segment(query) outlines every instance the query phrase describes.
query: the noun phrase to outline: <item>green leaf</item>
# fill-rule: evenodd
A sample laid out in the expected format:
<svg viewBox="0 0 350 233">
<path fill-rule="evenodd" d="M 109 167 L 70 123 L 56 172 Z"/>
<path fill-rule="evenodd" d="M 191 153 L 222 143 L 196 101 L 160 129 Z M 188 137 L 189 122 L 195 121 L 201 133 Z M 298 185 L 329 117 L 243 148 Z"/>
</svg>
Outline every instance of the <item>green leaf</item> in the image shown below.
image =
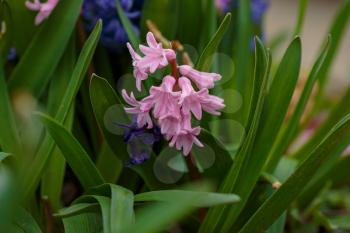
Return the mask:
<svg viewBox="0 0 350 233">
<path fill-rule="evenodd" d="M 349 22 L 350 10 L 350 1 L 346 0 L 340 8 L 330 28 L 329 33 L 332 37 L 332 44 L 330 47 L 329 51 L 325 60 L 325 64 L 322 68 L 320 72 L 322 74 L 319 79 L 320 81 L 320 92 L 319 92 L 321 95 L 326 83 L 329 76 L 329 72 L 332 65 L 335 60 L 335 57 L 342 40 L 344 37 L 345 39 L 344 34 L 346 30 L 347 26 Z M 328 35 L 325 39 L 326 42 L 328 39 Z"/>
<path fill-rule="evenodd" d="M 63 220 L 65 233 L 106 233 L 104 232 L 103 231 L 103 227 L 101 222 L 101 218 L 100 214 L 96 213 L 85 213 L 78 215 L 74 216 L 65 218 Z"/>
<path fill-rule="evenodd" d="M 97 167 L 104 179 L 109 183 L 115 183 L 119 177 L 122 171 L 123 167 L 122 163 L 114 154 L 109 145 L 105 142 L 101 145 L 101 150 L 98 156 L 96 164 Z"/>
<path fill-rule="evenodd" d="M 286 212 L 284 214 L 279 217 L 277 221 L 267 230 L 267 233 L 284 233 L 284 231 L 286 220 L 287 215 Z"/>
<path fill-rule="evenodd" d="M 105 139 L 108 144 L 115 154 L 121 161 L 125 162 L 129 161 L 129 156 L 127 151 L 126 144 L 123 138 L 123 129 L 116 124 L 129 124 L 130 118 L 126 114 L 123 108 L 122 102 L 120 100 L 118 96 L 108 82 L 104 79 L 94 74 L 91 79 L 90 86 L 90 97 L 95 116 L 98 123 L 101 129 Z M 107 116 L 107 111 L 112 111 L 116 113 L 115 114 L 114 125 L 109 125 L 105 120 Z M 115 110 L 113 111 L 113 107 Z"/>
<path fill-rule="evenodd" d="M 23 156 L 21 150 L 21 145 L 19 139 L 19 137 L 15 120 L 11 105 L 11 102 L 7 88 L 4 71 L 2 59 L 0 57 L 0 107 L 1 105 L 0 112 L 0 129 L 1 127 L 0 134 L 0 144 L 2 149 L 6 151 L 14 153 L 17 156 Z"/>
<path fill-rule="evenodd" d="M 203 14 L 202 13 L 202 4 L 203 6 L 202 0 L 196 0 L 192 1 L 184 0 L 179 0 L 179 8 L 182 10 L 177 12 L 178 14 L 177 18 L 179 21 L 177 30 L 177 34 L 176 38 L 183 44 L 188 44 L 194 46 L 198 43 L 201 35 L 201 27 L 197 27 L 202 23 Z M 194 14 L 197 17 L 193 17 Z"/>
<path fill-rule="evenodd" d="M 250 121 L 251 123 L 248 127 L 248 133 L 244 141 L 235 158 L 235 161 L 231 167 L 219 190 L 222 193 L 234 193 L 236 186 L 238 173 L 242 168 L 247 167 L 248 160 L 253 146 L 261 115 L 265 97 L 267 93 L 267 86 L 271 61 L 271 57 L 266 51 L 261 41 L 257 39 L 255 40 L 256 46 L 255 72 L 254 79 L 253 95 L 251 98 L 251 110 L 249 123 Z M 210 209 L 205 219 L 200 228 L 199 233 L 220 232 L 229 210 L 229 206 L 218 206 Z M 240 182 L 246 181 L 246 177 Z M 242 205 L 240 201 L 237 205 Z"/>
<path fill-rule="evenodd" d="M 131 121 L 130 117 L 126 115 L 121 101 L 113 89 L 106 80 L 95 75 L 93 75 L 90 85 L 90 95 L 91 101 L 97 122 L 101 129 L 106 141 L 114 153 L 123 163 L 127 163 L 130 159 L 126 144 L 123 139 L 124 131 L 118 124 L 124 124 L 129 125 Z M 132 167 L 133 171 L 137 172 L 144 180 L 149 188 L 154 189 L 164 188 L 166 185 L 160 182 L 154 175 L 153 168 L 154 158 L 151 159 L 142 164 Z"/>
<path fill-rule="evenodd" d="M 209 42 L 203 51 L 196 65 L 196 69 L 203 71 L 209 71 L 214 60 L 214 53 L 216 52 L 219 45 L 223 37 L 229 26 L 231 19 L 231 15 L 232 14 L 228 13 L 223 20 L 221 24 L 218 29 Z"/>
<path fill-rule="evenodd" d="M 34 35 L 38 30 L 40 28 L 34 25 L 34 20 L 36 12 L 27 10 L 29 9 L 25 7 L 24 1 L 15 1 L 0 1 L 10 7 L 10 19 L 7 23 L 7 33 L 5 34 L 10 34 L 8 38 L 10 40 L 11 46 L 15 47 L 18 53 L 18 54 L 22 55 L 30 43 Z"/>
<path fill-rule="evenodd" d="M 202 1 L 202 8 L 200 13 L 203 17 L 201 22 L 200 23 L 206 26 L 204 26 L 200 28 L 201 30 L 199 34 L 200 35 L 199 42 L 197 41 L 198 46 L 197 47 L 199 51 L 203 51 L 206 46 L 213 36 L 217 30 L 217 21 L 218 23 L 217 16 L 217 10 L 214 1 Z M 189 21 L 193 21 L 193 13 L 195 12 L 192 12 L 192 17 Z M 193 34 L 193 27 L 189 33 L 189 34 Z M 214 71 L 215 69 L 215 60 L 214 62 Z M 194 28 L 199 28 L 196 26 L 194 26 Z M 197 6 L 198 8 L 198 4 L 197 2 Z M 186 24 L 188 24 L 187 21 Z M 194 2 L 196 1 L 191 1 Z M 181 15 L 180 18 L 182 17 Z"/>
<path fill-rule="evenodd" d="M 142 39 L 149 30 L 146 25 L 146 20 L 150 20 L 156 24 L 160 31 L 166 38 L 170 40 L 174 39 L 178 25 L 178 12 L 181 12 L 179 8 L 179 1 L 163 0 L 145 0 L 144 3 L 141 15 L 142 15 L 141 20 L 141 33 Z"/>
<path fill-rule="evenodd" d="M 52 14 L 40 28 L 26 50 L 12 74 L 9 81 L 9 89 L 12 91 L 23 89 L 29 91 L 33 96 L 38 97 L 43 91 L 48 83 L 50 78 L 59 62 L 65 50 L 64 49 L 68 43 L 69 40 L 75 27 L 75 23 L 80 13 L 80 9 L 83 1 L 79 0 L 74 1 L 68 0 L 61 0 L 58 4 Z"/>
<path fill-rule="evenodd" d="M 210 152 L 208 151 L 213 151 L 213 156 L 215 160 L 211 166 L 205 169 L 200 175 L 204 178 L 211 179 L 215 179 L 219 183 L 222 181 L 233 162 L 230 153 L 226 150 L 224 145 L 216 137 L 206 130 L 202 129 L 201 133 L 199 136 L 199 140 L 204 144 L 204 148 L 199 148 L 192 150 L 192 154 L 197 163 L 201 164 L 202 161 L 205 161 L 205 157 L 206 155 L 204 151 Z"/>
<path fill-rule="evenodd" d="M 21 208 L 16 212 L 16 214 L 14 220 L 14 224 L 16 225 L 24 231 L 22 232 L 29 233 L 40 233 L 42 232 L 40 228 L 34 218 L 25 210 Z"/>
<path fill-rule="evenodd" d="M 300 164 L 300 165 L 297 169 L 279 189 L 275 192 L 272 195 L 257 211 L 249 220 L 239 233 L 243 233 L 258 232 L 268 228 L 290 205 L 298 196 L 305 186 L 309 183 L 311 179 L 319 170 L 322 165 L 328 158 L 331 154 L 330 152 L 335 148 L 343 144 L 346 139 L 350 137 L 350 115 L 348 115 L 340 121 L 328 134 L 317 147 L 308 155 L 306 160 Z"/>
<path fill-rule="evenodd" d="M 90 157 L 79 143 L 69 131 L 52 118 L 46 115 L 41 113 L 37 113 L 38 116 L 43 123 L 50 134 L 60 149 L 66 160 L 85 189 L 88 189 L 94 186 L 100 185 L 104 183 L 103 179 Z"/>
<path fill-rule="evenodd" d="M 191 196 L 195 197 L 195 201 L 190 204 L 195 207 L 208 207 L 218 205 L 235 203 L 240 200 L 238 196 L 233 194 L 212 193 L 208 192 L 198 192 L 182 190 L 166 190 L 162 191 L 156 191 L 143 193 L 135 195 L 135 202 L 142 201 L 153 201 L 170 202 L 175 199 L 179 196 L 185 196 L 189 197 Z"/>
<path fill-rule="evenodd" d="M 16 214 L 15 211 L 18 205 L 17 195 L 18 191 L 17 180 L 14 171 L 12 161 L 13 156 L 7 153 L 1 152 L 0 153 L 0 203 L 2 203 L 0 210 L 0 222 L 1 230 L 5 232 L 10 232 L 11 222 L 14 215 Z"/>
<path fill-rule="evenodd" d="M 338 121 L 343 118 L 346 114 L 350 112 L 350 107 L 349 103 L 350 95 L 350 88 L 348 88 L 345 93 L 337 104 L 331 108 L 329 115 L 325 121 L 321 124 L 319 128 L 317 128 L 313 135 L 309 140 L 309 141 L 302 146 L 293 156 L 295 158 L 299 160 L 300 160 L 304 159 L 306 155 L 310 153 L 327 134 Z"/>
<path fill-rule="evenodd" d="M 337 162 L 328 173 L 327 177 L 331 180 L 333 185 L 336 186 L 338 186 L 342 184 L 350 179 L 350 171 L 348 168 L 350 165 L 350 156 L 347 156 L 339 158 Z"/>
<path fill-rule="evenodd" d="M 117 11 L 119 17 L 127 35 L 129 39 L 129 40 L 134 48 L 138 49 L 138 47 L 140 43 L 139 36 L 137 35 L 135 27 L 133 26 L 129 18 L 126 16 L 124 11 L 122 7 L 121 8 L 120 0 L 115 0 Z"/>
<path fill-rule="evenodd" d="M 309 0 L 299 0 L 299 7 L 297 20 L 294 32 L 294 36 L 298 36 L 302 31 L 303 25 L 304 23 L 305 15 L 307 8 Z"/>
<path fill-rule="evenodd" d="M 0 164 L 4 161 L 11 156 L 11 154 L 2 152 L 0 152 Z"/>
<path fill-rule="evenodd" d="M 65 90 L 70 81 L 76 60 L 76 38 L 73 36 L 70 40 L 69 44 L 53 76 L 49 89 L 47 109 L 50 115 L 56 115 L 61 100 L 65 94 Z M 63 184 L 66 165 L 64 157 L 58 147 L 55 147 L 45 170 L 45 173 L 42 178 L 41 187 L 41 195 L 47 197 L 54 211 L 58 210 L 61 206 L 61 193 Z M 64 124 L 67 129 L 71 130 L 74 118 L 74 108 L 75 104 L 74 103 Z"/>
<path fill-rule="evenodd" d="M 291 142 L 291 141 L 295 135 L 299 125 L 300 120 L 303 114 L 314 86 L 317 80 L 322 74 L 320 73 L 331 44 L 331 38 L 330 36 L 328 42 L 324 49 L 316 61 L 310 73 L 297 105 L 294 110 L 294 112 L 288 121 L 286 126 L 280 131 L 277 137 L 277 141 L 275 142 L 266 165 L 265 166 L 265 170 L 268 172 L 273 172 L 283 154 L 283 152 Z"/>
<path fill-rule="evenodd" d="M 120 232 L 125 229 L 129 227 L 134 221 L 134 212 L 133 207 L 134 201 L 134 197 L 133 193 L 129 190 L 117 185 L 111 184 L 106 184 L 99 186 L 92 189 L 87 192 L 88 194 L 77 199 L 74 203 L 94 203 L 96 199 L 100 206 L 101 206 L 103 218 L 105 223 L 104 229 L 108 229 L 106 228 L 107 224 L 112 233 Z M 109 214 L 107 214 L 108 210 L 104 203 L 101 202 L 102 199 L 108 199 L 110 203 L 109 209 Z M 104 219 L 109 218 L 110 220 Z"/>
<path fill-rule="evenodd" d="M 85 44 L 78 59 L 68 86 L 67 86 L 64 97 L 62 99 L 54 119 L 60 123 L 64 123 L 67 118 L 69 112 L 80 86 L 85 76 L 85 74 L 92 58 L 95 49 L 99 39 L 100 34 L 102 29 L 102 24 L 99 20 Z M 25 201 L 32 194 L 33 194 L 36 187 L 39 182 L 41 175 L 46 164 L 46 162 L 54 148 L 54 141 L 47 135 L 43 140 L 39 148 L 35 158 L 32 162 L 31 167 L 26 171 L 28 175 L 24 175 L 23 184 L 24 185 L 22 194 Z"/>
<path fill-rule="evenodd" d="M 195 200 L 195 196 L 189 195 L 191 196 L 180 196 L 175 199 L 171 202 L 158 203 L 146 208 L 139 210 L 136 216 L 136 220 L 135 224 L 131 227 L 121 232 L 123 233 L 127 233 L 131 232 L 136 233 L 149 233 L 160 232 L 167 229 L 173 223 L 179 220 L 188 214 L 194 209 L 191 203 Z"/>
<path fill-rule="evenodd" d="M 231 207 L 226 221 L 222 232 L 228 232 L 236 219 L 238 217 L 255 185 L 258 180 L 270 151 L 273 143 L 282 124 L 286 113 L 298 78 L 301 61 L 301 45 L 300 38 L 296 38 L 288 48 L 280 64 L 275 76 L 269 89 L 269 92 L 264 103 L 263 110 L 261 116 L 261 120 L 251 152 L 244 158 L 245 162 L 245 166 L 240 169 L 235 179 L 235 187 L 232 191 L 242 198 L 242 202 L 237 205 Z"/>
<path fill-rule="evenodd" d="M 253 86 L 253 79 L 251 69 L 252 71 L 253 60 L 250 43 L 252 37 L 252 33 L 251 10 L 251 1 L 239 0 L 238 3 L 240 7 L 238 8 L 237 25 L 237 41 L 234 46 L 233 56 L 235 64 L 234 82 L 231 81 L 230 88 L 234 88 L 238 90 L 242 95 L 244 100 L 249 104 L 252 93 L 251 87 Z M 245 125 L 248 119 L 249 111 L 247 104 L 243 104 L 238 120 Z"/>
<path fill-rule="evenodd" d="M 96 203 L 78 203 L 66 208 L 59 210 L 57 214 L 55 214 L 55 217 L 61 217 L 65 218 L 67 217 L 82 214 L 80 213 L 93 212 L 99 210 L 99 205 Z"/>
</svg>

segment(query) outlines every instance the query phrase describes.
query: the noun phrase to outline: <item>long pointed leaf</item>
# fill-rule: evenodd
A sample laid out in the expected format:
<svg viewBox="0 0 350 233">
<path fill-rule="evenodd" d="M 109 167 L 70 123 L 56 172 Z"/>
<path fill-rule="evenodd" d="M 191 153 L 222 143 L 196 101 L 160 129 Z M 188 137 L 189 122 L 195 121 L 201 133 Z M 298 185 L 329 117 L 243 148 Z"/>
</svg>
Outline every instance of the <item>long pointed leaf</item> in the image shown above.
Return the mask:
<svg viewBox="0 0 350 233">
<path fill-rule="evenodd" d="M 46 115 L 41 113 L 37 113 L 37 114 L 54 140 L 64 156 L 66 160 L 85 189 L 88 189 L 95 186 L 100 185 L 104 183 L 104 181 L 91 159 L 84 149 L 69 131 L 52 118 Z"/>
<path fill-rule="evenodd" d="M 257 211 L 246 224 L 240 232 L 241 233 L 262 232 L 274 222 L 290 205 L 298 196 L 300 192 L 310 181 L 312 177 L 316 174 L 323 163 L 328 159 L 331 154 L 330 152 L 341 144 L 350 137 L 350 114 L 344 118 L 333 128 L 322 142 L 309 154 L 307 158 L 288 179 Z"/>
<path fill-rule="evenodd" d="M 10 90 L 13 91 L 17 89 L 24 89 L 31 92 L 31 94 L 37 97 L 42 93 L 55 69 L 58 64 L 75 26 L 75 23 L 79 15 L 82 2 L 82 0 L 61 0 L 52 14 L 42 26 L 35 36 L 10 77 L 9 86 Z"/>
<path fill-rule="evenodd" d="M 56 114 L 55 118 L 59 123 L 63 123 L 66 119 L 75 97 L 78 91 L 91 60 L 99 38 L 100 32 L 101 34 L 102 24 L 99 20 L 97 24 L 89 37 L 84 46 L 79 57 L 73 72 L 71 80 L 68 86 L 65 94 L 60 104 Z M 43 141 L 29 170 L 28 171 L 28 175 L 24 175 L 23 188 L 23 197 L 25 201 L 31 194 L 33 194 L 36 187 L 39 182 L 41 174 L 48 159 L 54 147 L 54 141 L 48 136 L 46 136 Z"/>
</svg>

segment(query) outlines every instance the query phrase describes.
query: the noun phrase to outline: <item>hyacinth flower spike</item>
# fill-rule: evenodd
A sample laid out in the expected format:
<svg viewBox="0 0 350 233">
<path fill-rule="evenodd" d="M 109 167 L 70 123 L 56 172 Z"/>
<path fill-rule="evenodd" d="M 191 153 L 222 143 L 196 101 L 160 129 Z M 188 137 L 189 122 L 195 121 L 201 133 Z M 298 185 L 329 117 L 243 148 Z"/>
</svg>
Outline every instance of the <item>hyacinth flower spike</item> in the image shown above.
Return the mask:
<svg viewBox="0 0 350 233">
<path fill-rule="evenodd" d="M 190 79 L 194 82 L 199 89 L 207 88 L 208 89 L 212 88 L 215 86 L 214 82 L 219 80 L 223 77 L 220 74 L 214 73 L 201 72 L 195 69 L 188 65 L 183 65 L 179 67 L 179 70 L 182 75 Z"/>
<path fill-rule="evenodd" d="M 131 107 L 125 108 L 126 113 L 137 114 L 137 122 L 139 127 L 148 126 L 148 128 L 159 126 L 161 133 L 165 139 L 169 141 L 170 146 L 182 151 L 185 156 L 189 154 L 194 144 L 200 147 L 204 147 L 197 137 L 200 135 L 201 130 L 200 126 L 192 127 L 192 114 L 197 120 L 201 120 L 203 111 L 207 112 L 213 115 L 220 115 L 219 110 L 225 107 L 223 99 L 209 94 L 208 88 L 214 88 L 214 82 L 221 79 L 221 75 L 214 73 L 201 72 L 187 65 L 177 66 L 176 61 L 176 55 L 174 51 L 170 49 L 163 49 L 162 44 L 157 42 L 153 35 L 150 31 L 147 35 L 147 42 L 148 46 L 140 45 L 140 49 L 144 56 L 137 54 L 132 47 L 128 44 L 129 51 L 133 60 L 134 72 L 137 84 L 144 79 L 138 76 L 140 70 L 148 74 L 169 65 L 172 70 L 171 75 L 167 75 L 163 78 L 160 86 L 152 86 L 149 91 L 149 95 L 141 100 L 136 100 L 132 92 L 129 97 L 124 89 L 121 94 L 125 100 Z M 180 72 L 183 77 L 178 77 Z M 154 122 L 153 126 L 150 122 Z"/>
<path fill-rule="evenodd" d="M 140 50 L 145 56 L 138 55 L 132 47 L 130 43 L 127 43 L 127 46 L 131 55 L 133 62 L 134 71 L 133 73 L 136 80 L 136 86 L 139 91 L 141 91 L 141 82 L 147 79 L 149 74 L 154 73 L 158 69 L 163 68 L 169 64 L 169 61 L 175 60 L 176 56 L 175 52 L 171 49 L 163 49 L 162 44 L 157 42 L 153 34 L 150 31 L 147 35 L 147 42 L 148 46 L 142 45 L 139 46 Z"/>
<path fill-rule="evenodd" d="M 34 2 L 28 1 L 25 2 L 26 7 L 31 10 L 36 11 L 38 11 L 38 13 L 35 19 L 35 25 L 39 25 L 46 19 L 50 16 L 52 12 L 55 8 L 58 2 L 58 0 L 48 0 L 47 2 L 43 3 L 40 2 L 40 0 L 34 0 Z"/>
</svg>

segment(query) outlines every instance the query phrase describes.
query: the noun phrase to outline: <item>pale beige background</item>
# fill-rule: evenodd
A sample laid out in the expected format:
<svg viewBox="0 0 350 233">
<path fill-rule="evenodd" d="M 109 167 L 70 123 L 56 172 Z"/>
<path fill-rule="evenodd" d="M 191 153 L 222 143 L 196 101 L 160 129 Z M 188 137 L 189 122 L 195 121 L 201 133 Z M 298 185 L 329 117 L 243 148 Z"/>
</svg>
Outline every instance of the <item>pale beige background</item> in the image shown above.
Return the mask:
<svg viewBox="0 0 350 233">
<path fill-rule="evenodd" d="M 323 40 L 332 22 L 332 19 L 340 5 L 342 4 L 343 0 L 310 0 L 302 34 L 303 50 L 303 66 L 307 68 L 311 66 Z M 298 0 L 271 0 L 271 5 L 265 20 L 265 26 L 267 38 L 271 38 L 276 33 L 281 30 L 286 30 L 293 31 L 297 15 L 298 5 Z M 338 90 L 345 87 L 345 84 L 350 84 L 350 23 L 349 23 L 346 31 L 346 35 L 341 46 L 336 60 L 332 70 L 332 75 L 331 84 L 328 93 L 331 94 L 338 95 L 334 92 L 334 88 Z"/>
</svg>

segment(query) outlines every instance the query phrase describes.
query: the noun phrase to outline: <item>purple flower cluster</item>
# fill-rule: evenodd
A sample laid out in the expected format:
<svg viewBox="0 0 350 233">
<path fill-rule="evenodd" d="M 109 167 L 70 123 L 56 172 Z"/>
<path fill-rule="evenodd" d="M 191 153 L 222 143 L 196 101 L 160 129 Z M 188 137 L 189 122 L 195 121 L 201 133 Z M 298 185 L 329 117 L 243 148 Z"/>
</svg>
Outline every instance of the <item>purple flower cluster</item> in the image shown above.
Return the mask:
<svg viewBox="0 0 350 233">
<path fill-rule="evenodd" d="M 268 9 L 270 0 L 251 0 L 251 9 L 252 19 L 254 23 L 259 24 L 261 21 L 263 16 L 267 9 Z M 215 4 L 218 10 L 221 12 L 225 13 L 229 11 L 232 7 L 236 8 L 240 6 L 238 0 L 215 0 Z"/>
<path fill-rule="evenodd" d="M 98 19 L 103 19 L 103 28 L 101 36 L 101 43 L 107 48 L 116 51 L 123 47 L 128 40 L 127 35 L 121 23 L 117 13 L 115 0 L 84 0 L 82 11 L 82 16 L 84 20 L 85 24 L 86 30 L 91 31 L 95 25 Z M 143 4 L 143 0 L 120 0 L 120 3 L 126 15 L 131 21 L 133 24 L 135 32 L 139 32 L 140 11 Z"/>
<path fill-rule="evenodd" d="M 125 129 L 124 130 L 124 140 L 128 145 L 130 159 L 126 166 L 132 166 L 140 164 L 147 160 L 151 157 L 152 149 L 153 145 L 161 140 L 161 133 L 159 127 L 155 125 L 152 129 L 148 129 L 145 127 L 138 127 L 137 121 L 137 117 L 135 114 L 130 125 L 118 124 L 121 128 Z"/>
<path fill-rule="evenodd" d="M 16 59 L 17 57 L 17 52 L 15 48 L 11 48 L 9 51 L 8 56 L 7 54 L 7 59 L 8 61 L 12 61 Z"/>
<path fill-rule="evenodd" d="M 254 23 L 260 23 L 262 19 L 264 14 L 267 10 L 269 6 L 269 0 L 251 0 L 251 7 L 252 19 Z"/>
</svg>

